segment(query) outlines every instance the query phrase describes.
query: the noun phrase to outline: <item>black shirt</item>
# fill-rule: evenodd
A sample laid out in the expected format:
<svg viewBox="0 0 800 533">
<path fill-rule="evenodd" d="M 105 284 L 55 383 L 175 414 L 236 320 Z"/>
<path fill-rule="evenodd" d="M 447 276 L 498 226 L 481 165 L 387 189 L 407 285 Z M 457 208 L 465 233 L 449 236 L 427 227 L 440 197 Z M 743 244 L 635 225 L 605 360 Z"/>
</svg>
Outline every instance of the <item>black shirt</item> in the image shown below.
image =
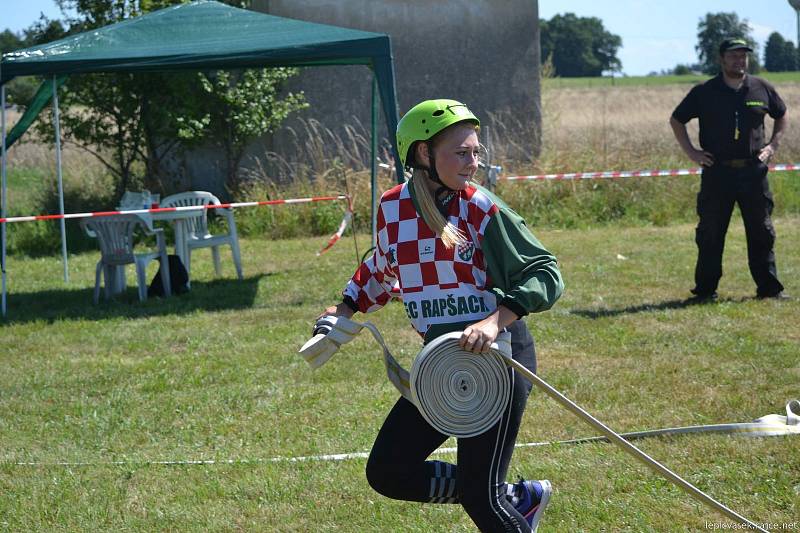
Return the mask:
<svg viewBox="0 0 800 533">
<path fill-rule="evenodd" d="M 772 85 L 762 78 L 746 75 L 740 88 L 736 90 L 727 85 L 720 74 L 706 82 L 695 86 L 675 109 L 672 116 L 681 123 L 686 123 L 693 118 L 699 118 L 699 139 L 701 148 L 713 154 L 717 161 L 723 160 L 749 158 L 756 156 L 765 145 L 764 116 L 767 114 L 774 119 L 780 119 L 786 112 L 786 106 Z"/>
</svg>

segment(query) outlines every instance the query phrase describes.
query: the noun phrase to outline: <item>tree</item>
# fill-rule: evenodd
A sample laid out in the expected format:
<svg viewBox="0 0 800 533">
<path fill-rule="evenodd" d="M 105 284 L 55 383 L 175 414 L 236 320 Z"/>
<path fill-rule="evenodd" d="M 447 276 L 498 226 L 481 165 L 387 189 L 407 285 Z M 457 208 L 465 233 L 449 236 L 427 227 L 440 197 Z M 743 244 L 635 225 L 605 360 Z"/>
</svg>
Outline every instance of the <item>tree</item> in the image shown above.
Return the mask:
<svg viewBox="0 0 800 533">
<path fill-rule="evenodd" d="M 540 20 L 541 58 L 551 57 L 556 75 L 568 77 L 600 76 L 605 71 L 620 71 L 622 65 L 616 54 L 622 43 L 621 38 L 607 31 L 604 27 L 601 20 L 595 17 L 578 17 L 572 13 L 556 15 L 548 21 Z"/>
<path fill-rule="evenodd" d="M 61 23 L 57 21 L 51 21 L 43 15 L 20 35 L 6 29 L 0 36 L 0 52 L 5 53 L 47 42 L 63 37 L 66 33 Z M 24 107 L 33 97 L 42 80 L 39 76 L 16 77 L 6 85 L 8 103 Z"/>
<path fill-rule="evenodd" d="M 787 71 L 795 71 L 800 69 L 800 48 L 795 48 L 793 41 L 786 41 L 785 46 L 784 56 L 786 60 L 785 66 Z"/>
<path fill-rule="evenodd" d="M 71 29 L 77 32 L 97 28 L 146 13 L 174 5 L 189 3 L 192 0 L 54 0 L 64 15 L 70 12 L 74 12 L 78 15 L 73 18 L 67 18 Z M 249 8 L 252 0 L 218 0 L 224 3 L 236 7 Z"/>
<path fill-rule="evenodd" d="M 254 139 L 274 131 L 294 111 L 308 107 L 302 94 L 289 93 L 284 99 L 279 98 L 279 89 L 285 81 L 297 73 L 297 69 L 290 68 L 252 69 L 234 72 L 219 71 L 212 75 L 202 73 L 198 75 L 205 96 L 202 107 L 195 108 L 195 112 L 200 111 L 201 115 L 177 117 L 179 128 L 178 137 L 194 144 L 209 142 L 222 150 L 225 156 L 226 185 L 229 190 L 235 190 L 238 185 L 238 169 L 248 144 Z"/>
<path fill-rule="evenodd" d="M 5 53 L 16 50 L 23 47 L 23 43 L 22 38 L 15 33 L 10 30 L 11 29 L 7 29 L 0 34 L 0 53 Z"/>
<path fill-rule="evenodd" d="M 6 98 L 8 104 L 23 105 L 32 99 L 39 82 L 35 79 L 31 78 L 15 78 L 5 86 L 7 91 Z M 5 53 L 17 50 L 25 47 L 25 40 L 19 35 L 7 29 L 0 34 L 0 53 Z"/>
<path fill-rule="evenodd" d="M 24 35 L 23 46 L 28 47 L 53 41 L 61 38 L 67 35 L 67 31 L 61 21 L 48 19 L 45 15 L 41 15 L 39 19 L 28 28 L 23 31 Z"/>
<path fill-rule="evenodd" d="M 302 94 L 278 98 L 277 94 L 283 82 L 293 71 L 274 72 L 270 69 L 260 69 L 233 75 L 222 73 L 217 76 L 228 81 L 227 89 L 237 96 L 226 108 L 231 114 L 223 117 L 218 111 L 222 104 L 218 94 L 209 90 L 202 75 L 194 72 L 133 74 L 129 73 L 92 74 L 69 77 L 60 96 L 63 138 L 96 156 L 116 178 L 117 195 L 141 180 L 149 189 L 164 192 L 170 189 L 170 172 L 163 164 L 181 149 L 181 140 L 196 144 L 207 142 L 232 149 L 226 151 L 227 185 L 235 189 L 239 164 L 247 142 L 271 129 L 289 113 L 304 106 Z M 69 20 L 69 33 L 81 32 L 139 15 L 150 10 L 186 2 L 179 0 L 56 0 L 63 11 L 73 10 L 77 15 Z M 38 122 L 39 132 L 52 135 L 50 120 L 43 119 Z M 228 4 L 242 6 L 242 0 L 228 0 Z"/>
<path fill-rule="evenodd" d="M 696 47 L 703 72 L 707 74 L 716 74 L 719 70 L 719 46 L 725 38 L 743 38 L 755 52 L 756 48 L 755 41 L 751 35 L 752 29 L 746 19 L 741 21 L 736 13 L 708 13 L 698 24 L 698 43 Z M 757 71 L 759 66 L 755 54 L 751 62 L 751 70 Z"/>
<path fill-rule="evenodd" d="M 793 43 L 784 39 L 781 34 L 776 31 L 770 34 L 765 47 L 764 62 L 764 66 L 768 71 L 773 72 L 793 71 L 797 69 L 798 65 L 798 60 L 797 51 Z"/>
<path fill-rule="evenodd" d="M 692 74 L 692 71 L 690 66 L 689 65 L 681 64 L 677 64 L 673 70 L 672 73 L 674 75 L 687 75 Z"/>
<path fill-rule="evenodd" d="M 96 157 L 115 178 L 115 196 L 119 196 L 133 185 L 137 164 L 143 168 L 149 168 L 142 116 L 142 102 L 147 99 L 147 76 L 138 76 L 128 73 L 90 74 L 70 77 L 59 92 L 61 135 L 65 143 L 73 144 Z M 45 138 L 52 138 L 53 127 L 50 115 L 40 115 L 37 125 L 38 132 Z"/>
</svg>

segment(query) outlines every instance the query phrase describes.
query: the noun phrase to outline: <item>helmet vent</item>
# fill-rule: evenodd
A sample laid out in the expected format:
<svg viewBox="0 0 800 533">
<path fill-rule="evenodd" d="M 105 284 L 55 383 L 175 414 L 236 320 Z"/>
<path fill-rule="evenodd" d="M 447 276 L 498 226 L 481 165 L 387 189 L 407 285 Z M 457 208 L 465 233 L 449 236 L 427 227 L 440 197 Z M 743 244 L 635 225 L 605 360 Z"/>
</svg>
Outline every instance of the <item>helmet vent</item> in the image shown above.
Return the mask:
<svg viewBox="0 0 800 533">
<path fill-rule="evenodd" d="M 439 110 L 434 111 L 432 114 L 432 116 L 442 116 L 440 115 L 444 114 L 444 110 L 439 109 Z"/>
</svg>

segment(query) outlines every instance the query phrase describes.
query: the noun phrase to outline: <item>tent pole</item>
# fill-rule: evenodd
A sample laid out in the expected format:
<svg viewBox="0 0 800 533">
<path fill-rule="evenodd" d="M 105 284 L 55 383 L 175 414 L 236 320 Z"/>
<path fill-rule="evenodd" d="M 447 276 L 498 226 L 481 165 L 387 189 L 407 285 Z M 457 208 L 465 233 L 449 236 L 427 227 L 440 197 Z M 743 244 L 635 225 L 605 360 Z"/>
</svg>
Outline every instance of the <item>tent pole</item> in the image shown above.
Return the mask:
<svg viewBox="0 0 800 533">
<path fill-rule="evenodd" d="M 372 95 L 371 118 L 371 208 L 372 230 L 372 246 L 377 246 L 377 163 L 377 131 L 378 97 L 378 87 L 377 76 L 373 68 Z"/>
<path fill-rule="evenodd" d="M 6 137 L 6 108 L 5 104 L 6 100 L 6 88 L 4 84 L 0 88 L 0 142 L 3 144 L 0 150 L 2 158 L 0 164 L 2 177 L 0 217 L 5 218 L 7 215 L 7 171 L 6 162 L 7 158 Z M 2 251 L 0 253 L 0 268 L 2 271 L 2 315 L 5 317 L 7 313 L 7 304 L 6 265 L 6 222 L 0 225 L 0 238 Z"/>
<path fill-rule="evenodd" d="M 56 77 L 54 74 L 52 79 L 55 134 L 56 160 L 56 164 L 59 202 L 59 213 L 63 216 L 65 212 L 64 207 L 64 201 L 62 171 L 62 161 L 60 131 L 59 108 L 57 89 L 58 87 Z M 66 236 L 65 227 L 65 219 L 62 217 L 60 221 L 62 252 L 63 274 L 65 283 L 69 282 Z"/>
</svg>

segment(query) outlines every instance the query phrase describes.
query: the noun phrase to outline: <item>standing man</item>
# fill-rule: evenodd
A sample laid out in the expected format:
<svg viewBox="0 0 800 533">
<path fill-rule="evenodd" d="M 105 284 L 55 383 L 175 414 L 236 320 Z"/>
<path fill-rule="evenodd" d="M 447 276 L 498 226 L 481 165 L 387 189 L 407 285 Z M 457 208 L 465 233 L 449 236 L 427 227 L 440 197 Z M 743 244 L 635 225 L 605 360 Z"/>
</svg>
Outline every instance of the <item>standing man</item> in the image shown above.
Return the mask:
<svg viewBox="0 0 800 533">
<path fill-rule="evenodd" d="M 770 216 L 774 205 L 767 178 L 768 162 L 777 149 L 786 128 L 786 106 L 772 85 L 759 77 L 748 75 L 748 53 L 753 51 L 744 39 L 725 39 L 719 47 L 721 73 L 703 84 L 695 86 L 675 109 L 670 119 L 670 124 L 678 143 L 690 159 L 703 167 L 700 191 L 697 198 L 698 225 L 696 231 L 698 254 L 692 300 L 698 302 L 716 299 L 718 283 L 722 275 L 722 261 L 725 238 L 734 204 L 738 203 L 745 227 L 749 269 L 757 287 L 757 298 L 789 298 L 783 292 L 783 286 L 778 279 L 774 251 L 775 232 Z M 694 147 L 687 132 L 686 122 L 698 117 L 700 150 Z M 764 115 L 769 115 L 774 121 L 770 141 L 765 141 Z"/>
</svg>

